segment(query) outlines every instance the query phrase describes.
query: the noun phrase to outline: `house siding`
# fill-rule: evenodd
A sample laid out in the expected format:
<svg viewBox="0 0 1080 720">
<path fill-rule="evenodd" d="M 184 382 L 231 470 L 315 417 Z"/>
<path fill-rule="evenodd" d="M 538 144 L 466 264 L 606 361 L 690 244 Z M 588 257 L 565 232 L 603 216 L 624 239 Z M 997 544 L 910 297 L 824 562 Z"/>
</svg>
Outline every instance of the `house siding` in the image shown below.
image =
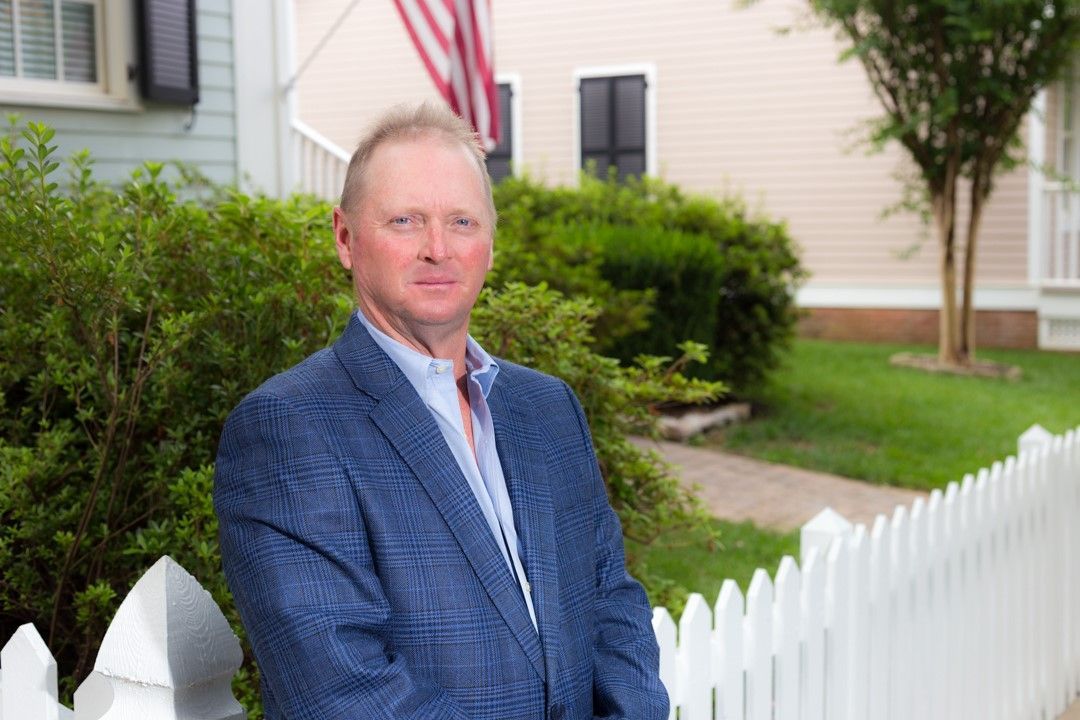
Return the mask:
<svg viewBox="0 0 1080 720">
<path fill-rule="evenodd" d="M 780 0 L 743 6 L 714 0 L 545 0 L 493 0 L 497 73 L 513 73 L 521 77 L 521 132 L 523 165 L 533 174 L 556 184 L 576 181 L 574 94 L 573 72 L 588 67 L 651 64 L 655 69 L 657 174 L 690 190 L 718 195 L 741 194 L 754 209 L 787 222 L 811 274 L 811 285 L 937 288 L 938 252 L 933 233 L 909 212 L 881 218 L 883 210 L 901 199 L 901 183 L 894 177 L 905 168 L 904 156 L 896 146 L 871 156 L 856 142 L 861 128 L 881 111 L 858 63 L 837 63 L 841 47 L 830 30 L 815 25 L 802 1 Z M 360 3 L 310 65 L 299 85 L 299 117 L 342 146 L 350 149 L 367 123 L 389 104 L 437 97 L 391 2 Z M 1027 173 L 1023 168 L 1000 177 L 984 218 L 976 273 L 980 286 L 1004 289 L 1027 287 Z M 296 0 L 297 58 L 303 62 L 347 4 L 346 0 Z"/>
<path fill-rule="evenodd" d="M 237 180 L 235 103 L 234 99 L 232 5 L 230 0 L 196 0 L 197 20 L 200 99 L 193 109 L 158 104 L 140 100 L 138 109 L 106 110 L 10 105 L 0 95 L 0 107 L 5 112 L 17 112 L 24 121 L 44 122 L 55 129 L 59 155 L 66 158 L 76 151 L 88 149 L 94 161 L 95 176 L 104 181 L 120 181 L 147 160 L 179 161 L 193 165 L 216 183 L 233 183 Z M 139 91 L 133 85 L 131 92 L 138 99 Z"/>
</svg>

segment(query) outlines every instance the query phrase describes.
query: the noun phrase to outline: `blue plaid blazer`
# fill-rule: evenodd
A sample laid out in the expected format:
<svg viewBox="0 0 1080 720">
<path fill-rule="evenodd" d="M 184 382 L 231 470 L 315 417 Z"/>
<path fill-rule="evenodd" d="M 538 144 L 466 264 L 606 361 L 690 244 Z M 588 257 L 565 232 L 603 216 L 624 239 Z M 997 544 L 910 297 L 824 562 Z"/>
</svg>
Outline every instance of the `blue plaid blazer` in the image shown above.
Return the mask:
<svg viewBox="0 0 1080 720">
<path fill-rule="evenodd" d="M 225 424 L 218 453 L 214 491 L 224 569 L 261 671 L 264 706 L 268 720 L 363 720 L 373 718 L 578 720 L 597 717 L 643 720 L 667 718 L 669 699 L 658 677 L 658 655 L 646 594 L 625 570 L 620 525 L 607 500 L 584 415 L 570 389 L 561 381 L 505 361 L 488 399 L 537 615 L 539 634 L 532 624 L 522 597 L 470 489 L 430 413 L 406 378 L 354 317 L 337 343 L 265 383 L 241 402 Z"/>
</svg>

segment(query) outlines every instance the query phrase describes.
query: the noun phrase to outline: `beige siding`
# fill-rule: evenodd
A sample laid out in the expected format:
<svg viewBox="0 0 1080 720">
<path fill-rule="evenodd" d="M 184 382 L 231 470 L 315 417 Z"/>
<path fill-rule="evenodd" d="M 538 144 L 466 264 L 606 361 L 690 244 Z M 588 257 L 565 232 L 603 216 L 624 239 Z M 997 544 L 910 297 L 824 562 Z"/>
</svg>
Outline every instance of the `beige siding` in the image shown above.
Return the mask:
<svg viewBox="0 0 1080 720">
<path fill-rule="evenodd" d="M 792 0 L 762 0 L 743 9 L 721 0 L 494 0 L 496 70 L 521 76 L 523 159 L 529 171 L 552 182 L 573 182 L 575 175 L 574 70 L 599 66 L 650 64 L 655 68 L 657 173 L 696 192 L 740 193 L 756 208 L 787 221 L 817 284 L 935 286 L 937 254 L 935 241 L 910 214 L 881 219 L 882 210 L 900 199 L 900 186 L 894 176 L 904 165 L 896 149 L 869 157 L 856 140 L 860 126 L 879 111 L 857 63 L 837 64 L 839 48 L 830 31 L 812 27 L 803 3 Z M 308 69 L 299 86 L 299 116 L 342 146 L 351 146 L 367 121 L 387 104 L 436 96 L 390 0 L 361 2 Z M 1023 169 L 1001 178 L 984 223 L 978 276 L 984 286 L 1025 287 L 1027 254 L 1027 175 Z M 304 60 L 345 6 L 348 0 L 296 0 L 298 60 Z M 788 34 L 777 30 L 800 25 Z"/>
</svg>

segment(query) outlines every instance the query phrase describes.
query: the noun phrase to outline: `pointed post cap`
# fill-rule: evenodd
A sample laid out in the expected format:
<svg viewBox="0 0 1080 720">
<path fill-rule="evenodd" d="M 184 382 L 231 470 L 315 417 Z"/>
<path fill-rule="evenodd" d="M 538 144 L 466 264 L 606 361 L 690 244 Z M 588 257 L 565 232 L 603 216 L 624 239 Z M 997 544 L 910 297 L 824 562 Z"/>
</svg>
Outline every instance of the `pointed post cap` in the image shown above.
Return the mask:
<svg viewBox="0 0 1080 720">
<path fill-rule="evenodd" d="M 1041 448 L 1051 443 L 1053 439 L 1054 435 L 1039 424 L 1033 424 L 1029 429 L 1019 436 L 1018 443 L 1018 453 L 1022 455 L 1026 452 L 1035 452 Z"/>
<path fill-rule="evenodd" d="M 222 676 L 231 678 L 243 660 L 238 640 L 212 597 L 193 577 L 170 557 L 164 555 L 136 584 L 122 603 L 103 639 L 94 669 L 103 675 L 168 688 L 190 687 Z"/>
<path fill-rule="evenodd" d="M 826 507 L 800 528 L 800 564 L 804 564 L 808 555 L 812 549 L 817 549 L 820 556 L 824 557 L 834 539 L 838 537 L 848 537 L 853 533 L 854 527 L 852 523 L 830 507 Z"/>
</svg>

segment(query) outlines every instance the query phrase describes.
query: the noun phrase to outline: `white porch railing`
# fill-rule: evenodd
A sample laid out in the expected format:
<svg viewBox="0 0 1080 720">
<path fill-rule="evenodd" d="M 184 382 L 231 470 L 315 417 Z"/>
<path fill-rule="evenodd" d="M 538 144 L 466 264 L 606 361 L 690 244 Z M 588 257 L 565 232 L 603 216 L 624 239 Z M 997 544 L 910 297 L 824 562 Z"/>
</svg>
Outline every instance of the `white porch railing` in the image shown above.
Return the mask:
<svg viewBox="0 0 1080 720">
<path fill-rule="evenodd" d="M 1080 429 L 1055 437 L 1036 425 L 1020 438 L 1020 454 L 906 507 L 898 507 L 891 519 L 879 516 L 871 529 L 851 525 L 827 508 L 803 528 L 801 569 L 792 557 L 783 558 L 774 583 L 765 570 L 757 569 L 745 598 L 734 581 L 725 580 L 712 614 L 702 595 L 692 594 L 677 627 L 665 608 L 655 609 L 652 623 L 661 649 L 661 675 L 682 720 L 958 720 L 1023 720 L 1059 717 L 1080 690 Z M 74 718 L 93 720 L 242 720 L 244 712 L 230 694 L 230 681 L 241 661 L 240 647 L 216 604 L 194 579 L 168 558 L 163 558 L 132 588 L 106 633 L 92 675 L 76 690 Z M 0 652 L 0 720 L 60 720 L 73 714 L 57 702 L 57 665 L 32 625 L 24 625 Z"/>
<path fill-rule="evenodd" d="M 1047 182 L 1044 187 L 1044 242 L 1040 259 L 1041 280 L 1051 285 L 1080 287 L 1080 189 L 1074 185 L 1058 182 Z"/>
<path fill-rule="evenodd" d="M 292 118 L 290 137 L 293 166 L 295 170 L 295 186 L 298 191 L 313 194 L 325 200 L 336 200 L 340 195 L 346 172 L 350 158 L 350 154 L 297 118 Z"/>
</svg>

